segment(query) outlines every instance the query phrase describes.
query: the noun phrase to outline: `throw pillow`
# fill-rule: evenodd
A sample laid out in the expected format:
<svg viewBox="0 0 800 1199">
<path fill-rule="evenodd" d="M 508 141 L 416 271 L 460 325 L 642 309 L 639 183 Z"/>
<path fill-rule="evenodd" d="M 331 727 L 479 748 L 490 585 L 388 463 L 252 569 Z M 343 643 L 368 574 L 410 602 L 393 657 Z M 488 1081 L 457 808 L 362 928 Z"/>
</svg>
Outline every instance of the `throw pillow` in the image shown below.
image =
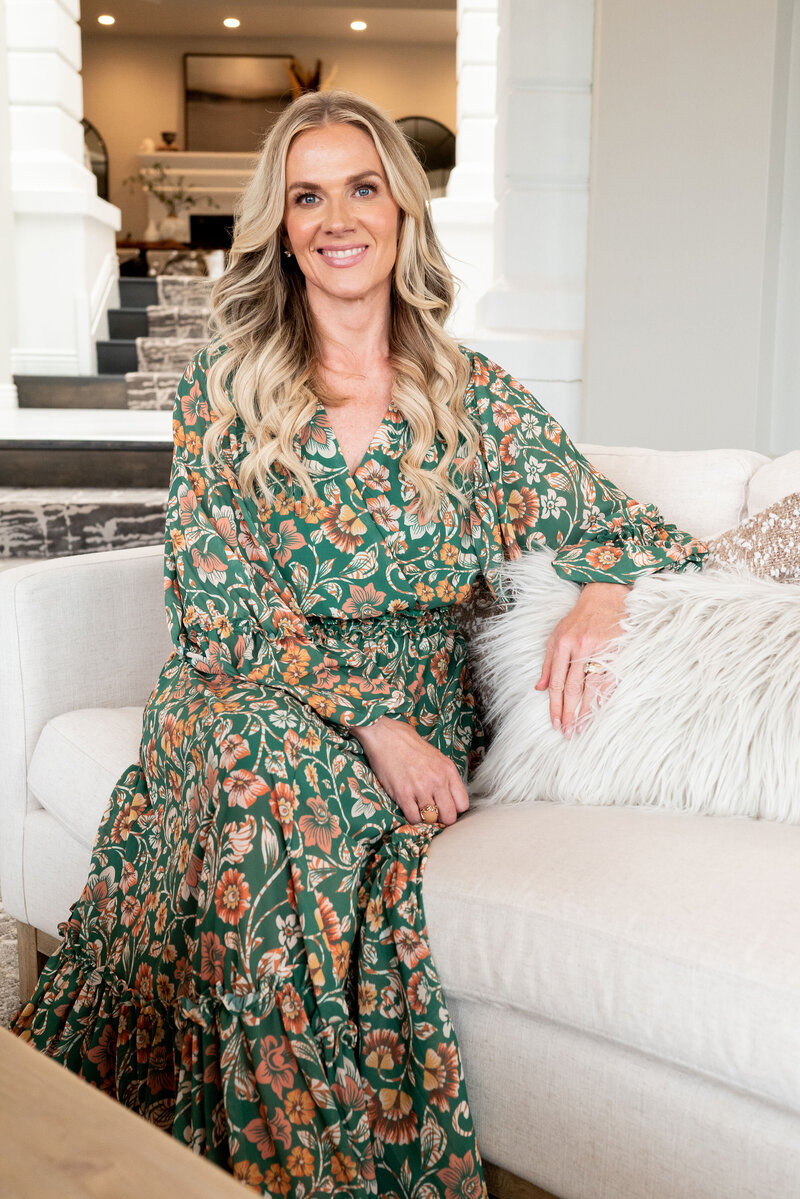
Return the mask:
<svg viewBox="0 0 800 1199">
<path fill-rule="evenodd" d="M 623 636 L 602 657 L 617 683 L 611 695 L 593 714 L 587 727 L 568 741 L 550 725 L 547 694 L 535 691 L 549 633 L 574 603 L 579 587 L 556 577 L 547 552 L 529 553 L 506 567 L 506 580 L 516 601 L 506 612 L 486 620 L 473 643 L 476 671 L 489 705 L 492 742 L 469 787 L 476 806 L 542 800 L 576 804 L 632 804 L 730 816 L 746 816 L 800 822 L 800 590 L 733 572 L 660 573 L 639 579 L 629 594 Z"/>
<path fill-rule="evenodd" d="M 709 542 L 709 555 L 705 565 L 714 567 L 743 566 L 753 574 L 786 582 L 800 583 L 800 491 L 785 497 Z"/>
</svg>

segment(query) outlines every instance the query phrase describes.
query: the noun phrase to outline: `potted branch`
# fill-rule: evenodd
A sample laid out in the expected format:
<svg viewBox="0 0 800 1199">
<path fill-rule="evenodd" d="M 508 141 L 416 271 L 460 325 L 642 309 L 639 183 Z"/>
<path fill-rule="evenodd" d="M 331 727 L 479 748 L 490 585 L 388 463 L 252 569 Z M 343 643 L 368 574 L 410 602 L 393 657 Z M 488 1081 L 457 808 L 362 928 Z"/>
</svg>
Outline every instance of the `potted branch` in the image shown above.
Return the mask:
<svg viewBox="0 0 800 1199">
<path fill-rule="evenodd" d="M 125 178 L 122 183 L 132 190 L 138 185 L 162 204 L 167 213 L 158 224 L 158 233 L 162 240 L 184 240 L 181 236 L 185 226 L 181 215 L 202 204 L 209 208 L 220 208 L 210 195 L 198 193 L 184 188 L 184 176 L 173 178 L 166 171 L 160 162 L 155 162 L 150 166 L 140 168 L 136 173 Z"/>
</svg>

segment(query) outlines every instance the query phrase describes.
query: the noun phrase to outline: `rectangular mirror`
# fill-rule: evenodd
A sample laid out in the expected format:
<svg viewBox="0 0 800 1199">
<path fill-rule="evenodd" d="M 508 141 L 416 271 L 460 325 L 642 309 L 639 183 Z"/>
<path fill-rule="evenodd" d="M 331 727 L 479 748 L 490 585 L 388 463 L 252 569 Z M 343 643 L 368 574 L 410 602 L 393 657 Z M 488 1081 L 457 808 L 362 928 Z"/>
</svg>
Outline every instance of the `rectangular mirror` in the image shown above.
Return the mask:
<svg viewBox="0 0 800 1199">
<path fill-rule="evenodd" d="M 288 68 L 294 57 L 289 55 L 184 54 L 185 135 L 183 148 L 192 151 L 235 152 L 256 152 L 263 135 L 292 98 Z"/>
</svg>

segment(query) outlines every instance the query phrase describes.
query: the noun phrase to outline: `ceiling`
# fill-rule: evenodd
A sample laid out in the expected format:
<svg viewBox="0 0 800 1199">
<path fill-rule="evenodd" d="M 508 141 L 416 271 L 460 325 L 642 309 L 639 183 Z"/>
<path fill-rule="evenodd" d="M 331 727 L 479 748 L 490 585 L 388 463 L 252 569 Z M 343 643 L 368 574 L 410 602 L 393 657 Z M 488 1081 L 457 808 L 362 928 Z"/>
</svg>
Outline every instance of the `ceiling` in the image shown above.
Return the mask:
<svg viewBox="0 0 800 1199">
<path fill-rule="evenodd" d="M 370 0 L 361 7 L 350 0 L 292 0 L 292 4 L 274 3 L 270 0 L 82 0 L 80 23 L 84 34 L 113 38 L 121 36 L 165 36 L 214 37 L 229 42 L 234 50 L 237 41 L 245 38 L 293 35 L 297 37 L 356 38 L 366 41 L 456 42 L 456 0 L 401 0 Z M 238 17 L 242 23 L 238 29 L 227 29 L 221 24 L 224 17 Z M 102 13 L 116 17 L 116 25 L 103 27 L 96 20 Z M 351 20 L 365 20 L 367 31 L 356 33 L 349 29 Z"/>
</svg>

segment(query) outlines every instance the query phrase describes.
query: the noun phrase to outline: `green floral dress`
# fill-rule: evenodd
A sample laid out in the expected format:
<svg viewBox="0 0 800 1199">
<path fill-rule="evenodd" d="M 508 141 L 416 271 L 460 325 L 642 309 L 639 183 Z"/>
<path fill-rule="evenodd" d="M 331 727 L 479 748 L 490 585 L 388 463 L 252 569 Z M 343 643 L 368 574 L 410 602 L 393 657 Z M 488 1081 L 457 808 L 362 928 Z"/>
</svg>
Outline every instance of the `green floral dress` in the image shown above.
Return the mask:
<svg viewBox="0 0 800 1199">
<path fill-rule="evenodd" d="M 174 456 L 166 535 L 166 604 L 175 647 L 145 708 L 140 758 L 120 779 L 98 830 L 88 882 L 61 929 L 64 944 L 47 964 L 31 1002 L 16 1017 L 13 1031 L 222 1166 L 259 1194 L 301 1198 L 328 1194 L 395 1199 L 482 1199 L 486 1191 L 456 1039 L 428 944 L 421 878 L 429 844 L 444 826 L 409 825 L 381 787 L 348 728 L 388 714 L 409 722 L 464 771 L 481 735 L 456 611 L 481 577 L 491 586 L 503 559 L 543 544 L 556 548 L 555 569 L 571 579 L 630 581 L 644 572 L 700 561 L 705 548 L 617 490 L 583 459 L 554 420 L 508 374 L 475 353 L 465 406 L 482 433 L 468 511 L 445 499 L 437 518 L 422 524 L 412 510 L 416 494 L 399 469 L 409 434 L 403 418 L 391 407 L 352 478 L 321 404 L 296 444 L 314 477 L 316 496 L 308 501 L 291 481 L 269 502 L 244 498 L 235 473 L 248 444 L 240 421 L 223 438 L 224 464 L 209 470 L 201 461 L 202 436 L 212 418 L 205 392 L 209 347 L 190 363 L 176 395 Z"/>
</svg>

